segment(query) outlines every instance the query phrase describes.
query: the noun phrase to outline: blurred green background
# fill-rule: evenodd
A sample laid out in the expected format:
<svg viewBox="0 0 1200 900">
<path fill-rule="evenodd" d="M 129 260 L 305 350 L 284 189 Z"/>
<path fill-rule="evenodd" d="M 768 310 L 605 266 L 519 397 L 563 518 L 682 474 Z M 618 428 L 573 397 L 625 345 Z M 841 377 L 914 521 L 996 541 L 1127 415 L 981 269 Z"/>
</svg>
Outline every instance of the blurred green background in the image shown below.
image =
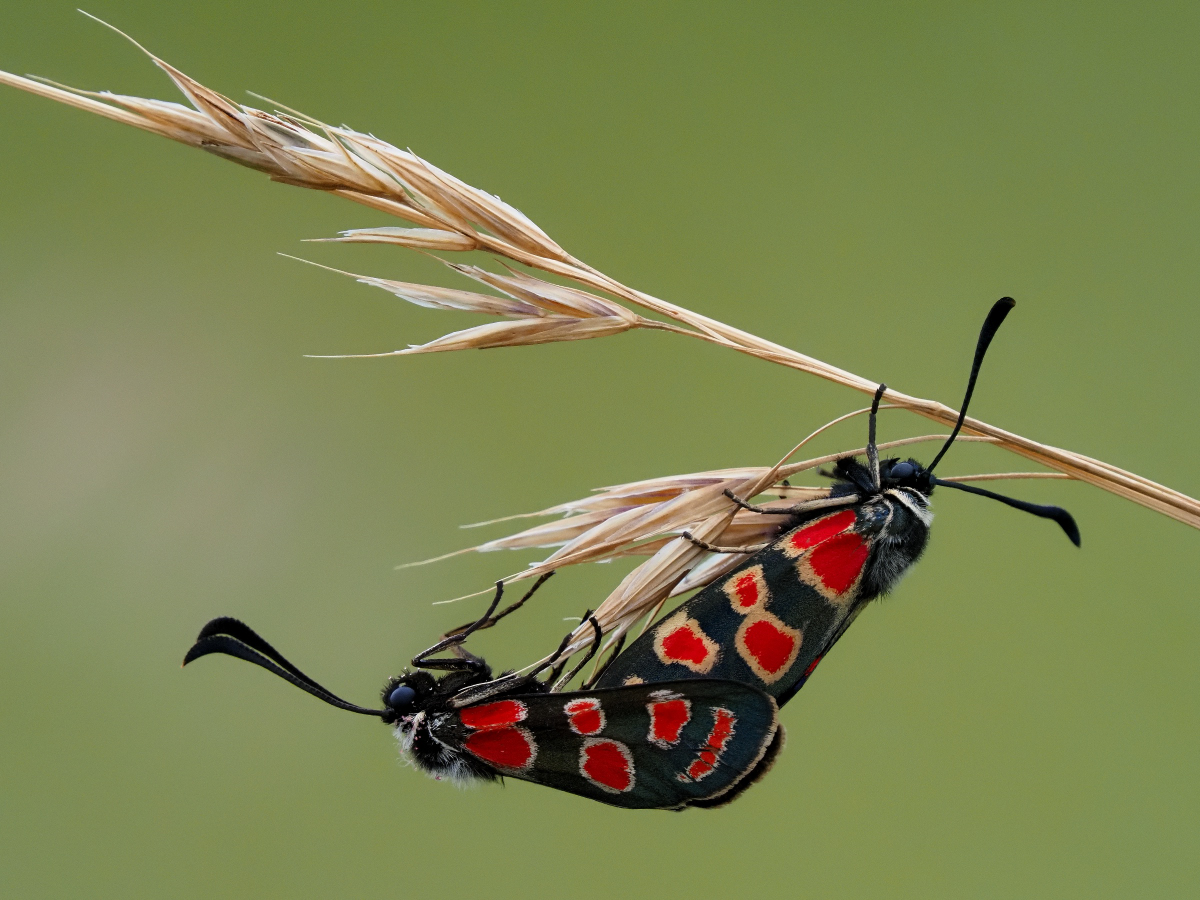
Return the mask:
<svg viewBox="0 0 1200 900">
<path fill-rule="evenodd" d="M 791 741 L 771 777 L 727 810 L 679 814 L 623 812 L 523 783 L 461 791 L 404 769 L 384 728 L 327 708 L 261 672 L 225 659 L 178 669 L 198 626 L 217 613 L 242 616 L 323 683 L 361 703 L 434 636 L 482 609 L 480 600 L 439 608 L 430 603 L 480 588 L 541 554 L 489 554 L 401 572 L 392 567 L 505 532 L 458 532 L 457 525 L 575 499 L 594 486 L 704 468 L 771 463 L 799 437 L 863 400 L 851 391 L 702 344 L 650 332 L 566 345 L 385 360 L 321 361 L 302 354 L 383 351 L 482 321 L 423 309 L 274 255 L 281 250 L 373 275 L 467 287 L 415 252 L 298 243 L 346 228 L 397 223 L 361 207 L 291 187 L 156 137 L 4 88 L 0 199 L 0 894 L 12 897 L 608 897 L 612 896 L 1063 897 L 1181 896 L 1198 888 L 1200 809 L 1195 531 L 1083 484 L 1009 484 L 1021 497 L 1068 506 L 1085 534 L 1078 552 L 1050 525 L 969 496 L 939 494 L 931 550 L 893 596 L 868 611 L 783 716 Z M 1200 267 L 1200 7 L 1193 3 L 1100 4 L 162 3 L 104 0 L 88 7 L 204 83 L 242 101 L 245 88 L 388 139 L 518 206 L 577 256 L 632 285 L 917 395 L 958 403 L 977 329 L 990 303 L 1008 293 L 1020 303 L 993 348 L 973 410 L 986 421 L 1123 466 L 1195 495 Z M 175 99 L 174 88 L 137 51 L 63 4 L 0 1 L 0 67 L 87 87 Z M 561 574 L 524 613 L 476 642 L 496 665 L 523 665 L 614 586 L 625 569 L 613 564 Z M 943 474 L 1026 467 L 995 449 L 963 446 L 949 456 Z M 893 412 L 881 421 L 885 438 L 925 432 L 924 421 Z M 820 440 L 819 452 L 862 444 L 861 419 Z"/>
</svg>

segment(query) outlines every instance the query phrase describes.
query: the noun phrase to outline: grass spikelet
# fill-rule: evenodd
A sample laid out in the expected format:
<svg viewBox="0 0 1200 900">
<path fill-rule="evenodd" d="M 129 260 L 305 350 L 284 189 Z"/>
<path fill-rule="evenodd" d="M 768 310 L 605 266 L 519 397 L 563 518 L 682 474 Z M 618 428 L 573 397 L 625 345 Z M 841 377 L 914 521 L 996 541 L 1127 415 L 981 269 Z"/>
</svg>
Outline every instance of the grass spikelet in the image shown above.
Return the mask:
<svg viewBox="0 0 1200 900">
<path fill-rule="evenodd" d="M 518 209 L 487 192 L 467 184 L 407 150 L 350 128 L 330 126 L 291 110 L 268 112 L 239 104 L 202 85 L 135 43 L 168 76 L 190 105 L 66 87 L 0 71 L 0 83 L 193 146 L 264 173 L 278 182 L 331 193 L 393 216 L 415 227 L 351 229 L 331 241 L 388 243 L 424 252 L 486 251 L 506 264 L 505 275 L 474 266 L 450 265 L 458 273 L 499 292 L 499 296 L 361 276 L 351 276 L 427 308 L 485 313 L 507 319 L 457 331 L 422 345 L 363 356 L 386 356 L 603 338 L 637 328 L 651 328 L 710 343 L 872 395 L 877 383 L 807 355 L 627 286 L 572 256 Z M 758 541 L 770 523 L 750 523 L 731 509 L 722 490 L 749 496 L 773 489 L 781 499 L 814 498 L 820 489 L 781 486 L 783 478 L 837 459 L 845 453 L 770 467 L 696 473 L 615 486 L 541 512 L 566 518 L 552 526 L 539 525 L 474 550 L 560 545 L 548 559 L 513 577 L 533 577 L 552 568 L 627 555 L 653 554 L 623 581 L 596 613 L 606 631 L 622 633 L 666 597 L 707 583 L 740 559 L 735 555 L 715 560 L 678 535 L 686 529 L 704 540 L 719 543 Z M 1036 441 L 968 416 L 960 440 L 984 440 L 1052 471 L 959 476 L 961 481 L 1025 477 L 1057 477 L 1083 481 L 1194 527 L 1200 527 L 1200 501 L 1106 462 Z M 947 427 L 954 425 L 957 409 L 889 388 L 883 396 L 886 405 L 907 410 Z M 924 436 L 879 445 L 881 450 L 932 438 Z"/>
</svg>

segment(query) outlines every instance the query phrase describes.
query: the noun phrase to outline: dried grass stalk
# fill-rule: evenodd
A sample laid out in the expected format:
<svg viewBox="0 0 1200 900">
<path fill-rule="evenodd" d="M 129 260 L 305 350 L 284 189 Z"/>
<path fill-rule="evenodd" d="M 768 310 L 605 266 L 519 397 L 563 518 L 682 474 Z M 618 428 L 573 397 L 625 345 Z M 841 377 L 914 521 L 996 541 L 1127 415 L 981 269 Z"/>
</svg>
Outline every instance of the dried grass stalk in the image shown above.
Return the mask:
<svg viewBox="0 0 1200 900">
<path fill-rule="evenodd" d="M 269 113 L 232 102 L 147 52 L 192 106 L 108 93 L 93 93 L 0 72 L 2 83 L 176 140 L 258 170 L 283 183 L 330 192 L 406 221 L 415 227 L 346 230 L 334 241 L 390 243 L 427 252 L 481 251 L 574 283 L 587 290 L 553 283 L 511 268 L 502 276 L 474 266 L 451 266 L 455 271 L 500 292 L 500 296 L 353 275 L 421 306 L 486 313 L 510 319 L 455 332 L 426 344 L 371 356 L 519 345 L 601 337 L 637 328 L 656 328 L 712 343 L 872 394 L 877 383 L 804 354 L 626 286 L 570 255 L 517 209 L 437 168 L 411 152 L 345 127 L 332 127 L 291 111 Z M 559 545 L 558 551 L 520 576 L 529 577 L 552 568 L 624 555 L 652 553 L 651 558 L 628 576 L 597 612 L 606 631 L 621 633 L 665 598 L 708 582 L 741 560 L 736 554 L 716 559 L 677 535 L 684 529 L 711 543 L 757 542 L 773 525 L 761 517 L 755 523 L 730 508 L 723 489 L 749 497 L 775 485 L 789 474 L 834 460 L 838 455 L 786 466 L 708 472 L 623 485 L 542 512 L 568 518 L 477 546 L 477 550 Z M 1008 477 L 1066 477 L 1087 482 L 1194 527 L 1200 527 L 1200 501 L 1102 461 L 1026 438 L 969 417 L 963 431 L 1051 469 L 1054 473 L 1011 473 Z M 950 427 L 958 411 L 939 402 L 887 390 L 884 401 Z M 780 497 L 817 496 L 812 488 L 780 490 Z"/>
<path fill-rule="evenodd" d="M 457 270 L 543 310 L 543 315 L 509 323 L 495 323 L 454 333 L 424 345 L 377 355 L 494 347 L 600 337 L 639 327 L 669 330 L 815 375 L 870 395 L 877 383 L 718 321 L 628 287 L 571 256 L 519 210 L 441 170 L 411 152 L 345 127 L 333 127 L 293 112 L 269 113 L 236 103 L 207 88 L 142 48 L 176 85 L 192 106 L 103 92 L 93 93 L 0 72 L 0 82 L 196 147 L 263 172 L 279 182 L 331 192 L 405 220 L 417 228 L 378 228 L 347 231 L 337 240 L 386 242 L 423 250 L 454 251 L 478 249 L 581 285 L 586 291 L 555 285 L 516 271 L 502 277 L 464 266 Z M 997 445 L 1067 476 L 1092 484 L 1190 525 L 1200 528 L 1200 501 L 1102 461 L 1026 438 L 969 417 L 964 432 L 994 439 Z M 956 411 L 942 403 L 888 390 L 884 400 L 947 426 L 954 423 Z M 396 293 L 414 302 L 446 289 L 408 285 Z M 634 308 L 671 321 L 648 319 Z M 451 304 L 432 304 L 440 308 L 460 308 Z M 474 310 L 488 311 L 481 300 Z"/>
</svg>

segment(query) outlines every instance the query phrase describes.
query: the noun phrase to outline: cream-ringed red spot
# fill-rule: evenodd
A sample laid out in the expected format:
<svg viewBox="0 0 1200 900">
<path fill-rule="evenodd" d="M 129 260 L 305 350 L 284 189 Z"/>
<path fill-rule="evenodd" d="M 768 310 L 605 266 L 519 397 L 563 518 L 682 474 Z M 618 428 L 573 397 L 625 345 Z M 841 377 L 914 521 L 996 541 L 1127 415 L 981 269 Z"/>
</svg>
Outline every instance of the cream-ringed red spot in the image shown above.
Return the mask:
<svg viewBox="0 0 1200 900">
<path fill-rule="evenodd" d="M 608 793 L 624 793 L 632 790 L 636 782 L 636 774 L 632 755 L 627 746 L 620 742 L 607 739 L 587 738 L 580 749 L 579 764 L 580 774 L 590 782 Z"/>
<path fill-rule="evenodd" d="M 691 703 L 681 695 L 665 690 L 651 693 L 652 702 L 646 704 L 651 720 L 647 739 L 650 743 L 663 749 L 668 749 L 679 742 L 682 730 L 691 718 Z"/>
<path fill-rule="evenodd" d="M 721 585 L 735 611 L 742 614 L 747 614 L 754 610 L 763 608 L 769 598 L 769 590 L 766 583 L 762 565 L 756 565 L 733 574 Z"/>
<path fill-rule="evenodd" d="M 606 718 L 599 700 L 595 698 L 577 698 L 565 704 L 564 711 L 568 718 L 568 725 L 574 733 L 585 736 L 597 734 L 602 731 L 606 723 Z"/>
<path fill-rule="evenodd" d="M 765 684 L 773 684 L 787 673 L 796 659 L 803 641 L 803 632 L 789 626 L 772 614 L 765 611 L 749 617 L 742 624 L 735 635 L 735 646 L 740 657 Z"/>
<path fill-rule="evenodd" d="M 787 557 L 796 558 L 803 555 L 812 548 L 852 527 L 856 521 L 856 513 L 852 510 L 847 509 L 817 519 L 785 535 L 777 546 Z"/>
<path fill-rule="evenodd" d="M 653 646 L 658 659 L 665 664 L 677 663 L 698 674 L 705 674 L 712 670 L 718 657 L 719 647 L 703 630 L 697 620 L 688 617 L 685 609 L 670 617 L 656 628 Z"/>
<path fill-rule="evenodd" d="M 465 707 L 459 713 L 460 720 L 466 727 L 477 730 L 489 729 L 512 725 L 524 720 L 529 713 L 525 704 L 517 700 L 509 699 L 486 704 Z"/>
<path fill-rule="evenodd" d="M 526 772 L 533 764 L 537 754 L 537 745 L 531 733 L 523 727 L 502 726 L 489 728 L 471 733 L 463 744 L 464 748 L 473 755 L 501 770 L 515 772 Z"/>
<path fill-rule="evenodd" d="M 799 560 L 797 567 L 801 579 L 814 588 L 832 604 L 841 605 L 849 601 L 854 595 L 870 552 L 870 544 L 854 531 L 831 537 L 815 547 Z"/>
<path fill-rule="evenodd" d="M 676 778 L 682 782 L 702 780 L 715 769 L 725 749 L 735 733 L 736 717 L 730 710 L 714 706 L 711 710 L 714 718 L 714 723 L 703 749 L 699 751 L 695 760 L 690 763 L 685 772 L 679 773 Z"/>
</svg>

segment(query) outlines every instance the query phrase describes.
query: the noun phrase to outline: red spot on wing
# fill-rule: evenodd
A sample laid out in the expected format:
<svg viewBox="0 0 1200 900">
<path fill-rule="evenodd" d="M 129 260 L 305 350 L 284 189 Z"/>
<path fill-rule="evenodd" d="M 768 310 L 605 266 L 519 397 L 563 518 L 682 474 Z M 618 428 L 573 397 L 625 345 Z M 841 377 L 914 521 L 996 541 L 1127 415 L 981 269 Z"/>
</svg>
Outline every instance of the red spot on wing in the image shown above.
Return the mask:
<svg viewBox="0 0 1200 900">
<path fill-rule="evenodd" d="M 728 597 L 734 610 L 743 615 L 751 614 L 754 610 L 765 608 L 770 593 L 765 579 L 763 565 L 755 565 L 730 576 L 722 585 L 723 590 Z"/>
<path fill-rule="evenodd" d="M 757 582 L 752 573 L 746 573 L 736 578 L 734 589 L 739 605 L 743 607 L 752 607 L 759 601 L 759 590 Z"/>
<path fill-rule="evenodd" d="M 748 617 L 739 628 L 735 636 L 735 647 L 739 655 L 757 677 L 767 684 L 773 684 L 785 676 L 795 662 L 803 641 L 803 631 L 791 627 L 771 613 L 763 611 Z"/>
<path fill-rule="evenodd" d="M 516 700 L 503 700 L 487 704 L 465 707 L 459 712 L 460 719 L 465 726 L 472 729 L 481 730 L 515 724 L 525 719 L 527 714 L 527 709 L 524 703 Z"/>
<path fill-rule="evenodd" d="M 713 708 L 715 720 L 713 729 L 708 738 L 708 747 L 719 753 L 723 752 L 727 743 L 733 734 L 736 718 L 731 711 L 721 708 Z"/>
<path fill-rule="evenodd" d="M 564 708 L 571 730 L 580 735 L 593 735 L 599 733 L 605 725 L 605 717 L 599 700 L 592 698 L 580 698 L 568 702 Z"/>
<path fill-rule="evenodd" d="M 707 740 L 705 748 L 698 753 L 697 757 L 688 767 L 685 774 L 681 773 L 678 777 L 680 781 L 700 781 L 714 770 L 726 746 L 734 733 L 736 718 L 732 712 L 723 708 L 713 707 L 712 711 L 714 716 L 714 723 Z"/>
<path fill-rule="evenodd" d="M 823 656 L 817 656 L 804 671 L 803 676 L 806 678 L 811 675 L 823 658 Z"/>
<path fill-rule="evenodd" d="M 536 744 L 527 729 L 512 727 L 487 728 L 470 734 L 464 744 L 465 749 L 481 760 L 503 769 L 521 770 L 530 766 L 536 755 Z"/>
<path fill-rule="evenodd" d="M 702 665 L 709 653 L 703 641 L 686 623 L 674 629 L 664 636 L 662 643 L 664 653 L 671 661 L 689 662 L 695 665 Z"/>
<path fill-rule="evenodd" d="M 796 638 L 784 631 L 771 621 L 764 618 L 749 623 L 744 632 L 743 639 L 747 650 L 763 670 L 772 675 L 776 674 L 792 661 L 797 644 Z"/>
<path fill-rule="evenodd" d="M 650 696 L 665 695 L 668 699 L 663 699 L 647 704 L 651 720 L 648 738 L 650 742 L 665 749 L 678 743 L 682 729 L 690 719 L 690 702 L 677 695 L 673 695 L 665 691 L 659 691 Z"/>
<path fill-rule="evenodd" d="M 686 610 L 682 610 L 656 627 L 653 645 L 656 655 L 663 664 L 677 663 L 698 674 L 707 674 L 716 662 L 720 647 L 705 634 L 698 621 L 687 616 Z"/>
<path fill-rule="evenodd" d="M 798 530 L 787 539 L 789 547 L 795 551 L 801 551 L 819 544 L 851 527 L 856 522 L 856 513 L 852 510 L 844 510 L 837 513 L 820 518 Z"/>
<path fill-rule="evenodd" d="M 616 741 L 607 740 L 587 739 L 580 752 L 579 768 L 582 775 L 591 782 L 609 792 L 622 793 L 632 789 L 635 779 L 634 766 L 631 753 L 626 746 Z"/>
<path fill-rule="evenodd" d="M 839 595 L 845 593 L 857 580 L 869 553 L 869 545 L 856 533 L 850 532 L 832 537 L 813 549 L 808 555 L 807 562 L 812 571 L 828 590 Z"/>
</svg>

